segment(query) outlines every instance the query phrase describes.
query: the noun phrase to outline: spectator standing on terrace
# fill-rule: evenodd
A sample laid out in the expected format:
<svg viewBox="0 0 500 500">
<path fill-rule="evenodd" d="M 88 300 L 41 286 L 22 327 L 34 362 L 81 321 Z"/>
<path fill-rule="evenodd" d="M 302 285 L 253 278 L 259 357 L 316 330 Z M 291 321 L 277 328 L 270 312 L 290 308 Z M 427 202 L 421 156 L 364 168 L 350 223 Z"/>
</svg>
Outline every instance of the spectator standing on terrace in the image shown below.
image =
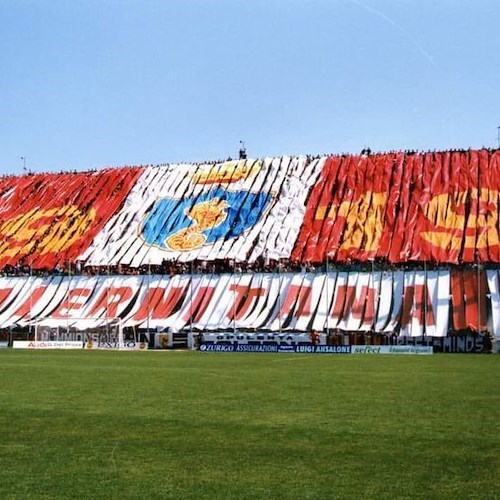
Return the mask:
<svg viewBox="0 0 500 500">
<path fill-rule="evenodd" d="M 318 345 L 320 337 L 320 334 L 315 330 L 313 330 L 310 335 L 312 345 L 314 346 Z"/>
<path fill-rule="evenodd" d="M 240 141 L 239 158 L 241 160 L 246 160 L 247 158 L 247 152 L 245 147 L 245 143 L 242 141 Z"/>
</svg>

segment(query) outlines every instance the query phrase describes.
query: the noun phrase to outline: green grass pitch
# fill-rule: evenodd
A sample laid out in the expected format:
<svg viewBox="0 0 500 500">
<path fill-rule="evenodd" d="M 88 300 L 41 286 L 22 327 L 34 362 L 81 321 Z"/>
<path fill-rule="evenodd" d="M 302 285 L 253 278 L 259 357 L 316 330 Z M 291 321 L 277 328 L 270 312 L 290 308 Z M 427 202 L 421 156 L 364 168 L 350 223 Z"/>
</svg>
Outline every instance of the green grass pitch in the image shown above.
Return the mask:
<svg viewBox="0 0 500 500">
<path fill-rule="evenodd" d="M 235 498 L 298 499 L 359 498 L 500 498 L 500 355 L 378 356 L 274 354 L 226 354 L 191 352 L 16 351 L 0 350 L 0 498 Z"/>
</svg>

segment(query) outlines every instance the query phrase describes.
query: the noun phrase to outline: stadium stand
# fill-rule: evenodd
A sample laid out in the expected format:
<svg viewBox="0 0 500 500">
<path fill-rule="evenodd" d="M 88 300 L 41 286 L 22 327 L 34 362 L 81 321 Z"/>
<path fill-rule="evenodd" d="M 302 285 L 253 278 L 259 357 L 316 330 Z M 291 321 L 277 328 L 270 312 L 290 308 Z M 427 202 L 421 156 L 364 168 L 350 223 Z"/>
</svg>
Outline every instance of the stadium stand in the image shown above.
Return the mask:
<svg viewBox="0 0 500 500">
<path fill-rule="evenodd" d="M 29 329 L 34 323 L 78 329 L 89 318 L 119 318 L 124 328 L 180 332 L 293 332 L 305 335 L 318 331 L 331 342 L 347 333 L 356 341 L 387 342 L 389 338 L 442 338 L 459 333 L 482 334 L 494 340 L 500 338 L 499 233 L 500 151 L 485 149 L 435 152 L 401 152 L 268 158 L 206 163 L 115 168 L 83 173 L 39 174 L 0 177 L 0 329 Z"/>
</svg>

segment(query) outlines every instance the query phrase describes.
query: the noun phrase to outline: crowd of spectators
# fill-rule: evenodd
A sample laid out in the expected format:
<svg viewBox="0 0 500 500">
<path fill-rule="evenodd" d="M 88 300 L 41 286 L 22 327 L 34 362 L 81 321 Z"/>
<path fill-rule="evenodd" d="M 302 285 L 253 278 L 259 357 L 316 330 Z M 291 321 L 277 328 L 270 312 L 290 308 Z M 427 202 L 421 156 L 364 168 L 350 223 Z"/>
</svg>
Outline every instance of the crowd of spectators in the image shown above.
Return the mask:
<svg viewBox="0 0 500 500">
<path fill-rule="evenodd" d="M 29 264 L 9 265 L 4 267 L 0 272 L 1 276 L 27 276 L 32 275 L 36 276 L 59 275 L 142 275 L 151 274 L 168 275 L 205 274 L 244 273 L 313 272 L 321 270 L 324 266 L 315 266 L 311 264 L 300 263 L 289 259 L 269 259 L 259 258 L 254 262 L 238 262 L 232 259 L 221 259 L 212 261 L 198 260 L 183 262 L 171 260 L 165 260 L 160 264 L 149 264 L 133 267 L 121 264 L 102 266 L 86 265 L 82 261 L 68 262 L 63 265 L 58 265 L 53 269 L 39 269 L 35 267 L 31 268 Z"/>
<path fill-rule="evenodd" d="M 452 267 L 477 269 L 478 267 L 499 268 L 500 264 L 491 264 L 485 265 L 478 263 L 460 264 L 454 267 L 448 264 L 427 262 L 411 262 L 395 265 L 379 259 L 364 262 L 347 260 L 343 262 L 327 261 L 319 263 L 308 263 L 295 261 L 286 258 L 274 259 L 260 257 L 254 262 L 239 262 L 232 259 L 221 259 L 212 261 L 198 260 L 183 262 L 171 260 L 165 260 L 160 264 L 149 264 L 133 267 L 121 264 L 102 266 L 86 265 L 83 261 L 67 262 L 63 265 L 58 265 L 53 269 L 32 268 L 26 263 L 5 266 L 0 272 L 0 276 L 35 276 L 64 275 L 68 276 L 77 275 L 95 276 L 100 275 L 165 275 L 214 274 L 273 273 L 319 273 L 340 271 L 363 272 L 371 271 L 422 270 L 444 270 Z"/>
<path fill-rule="evenodd" d="M 364 147 L 359 154 L 367 156 L 374 155 L 390 155 L 403 154 L 409 156 L 417 154 L 448 153 L 460 153 L 465 154 L 476 150 L 477 149 L 454 148 L 446 150 L 429 150 L 425 151 L 408 149 L 406 150 L 399 150 L 379 151 L 373 152 L 370 147 Z M 114 167 L 92 168 L 79 171 L 75 169 L 61 170 L 59 174 L 78 173 L 94 173 L 105 168 L 133 168 L 160 167 L 172 165 L 168 163 L 161 163 L 159 164 L 147 164 L 131 166 L 129 165 L 124 165 L 121 167 Z M 305 155 L 308 161 L 315 160 L 324 157 L 339 157 L 343 158 L 355 155 L 351 152 L 343 152 L 341 153 L 330 153 Z M 231 161 L 234 159 L 230 156 L 225 159 L 221 158 L 209 161 L 197 162 L 189 161 L 176 163 L 180 164 L 187 164 L 199 166 L 206 165 L 220 164 L 226 161 Z M 0 175 L 0 179 L 17 177 L 29 175 L 29 176 L 41 174 L 54 174 L 54 171 L 50 172 L 35 171 L 26 169 L 22 174 L 4 174 Z M 483 147 L 480 149 L 491 153 L 500 149 L 496 148 Z M 247 159 L 242 157 L 240 149 L 239 155 L 240 159 Z"/>
</svg>

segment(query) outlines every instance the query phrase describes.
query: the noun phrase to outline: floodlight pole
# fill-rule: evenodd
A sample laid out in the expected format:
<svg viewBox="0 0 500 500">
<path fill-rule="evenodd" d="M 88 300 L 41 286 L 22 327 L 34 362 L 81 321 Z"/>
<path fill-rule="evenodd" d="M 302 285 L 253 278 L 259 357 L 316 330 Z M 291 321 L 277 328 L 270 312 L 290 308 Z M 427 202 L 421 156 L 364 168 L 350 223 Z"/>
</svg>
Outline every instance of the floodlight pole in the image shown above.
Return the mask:
<svg viewBox="0 0 500 500">
<path fill-rule="evenodd" d="M 282 308 L 281 299 L 281 288 L 282 284 L 281 273 L 281 259 L 278 259 L 278 281 L 279 285 L 278 296 L 278 312 L 279 332 L 280 336 L 282 332 L 281 313 L 281 306 Z"/>
<path fill-rule="evenodd" d="M 477 267 L 477 293 L 478 297 L 477 299 L 478 315 L 478 333 L 482 332 L 481 331 L 481 301 L 480 268 L 480 256 L 477 241 L 476 242 L 476 247 L 475 252 Z M 478 219 L 480 206 L 481 189 L 480 166 L 480 162 L 477 167 L 477 199 L 476 216 L 476 220 Z M 500 126 L 499 129 L 499 144 L 500 142 Z"/>
<path fill-rule="evenodd" d="M 371 275 L 370 279 L 371 283 L 372 293 L 373 298 L 372 299 L 372 315 L 373 313 L 372 322 L 372 329 L 375 336 L 376 330 L 376 305 L 377 307 L 376 298 L 376 293 L 374 275 L 374 260 L 371 260 Z"/>
<path fill-rule="evenodd" d="M 233 333 L 235 336 L 237 331 L 236 320 L 236 275 L 235 277 L 236 271 L 235 267 L 236 265 L 236 261 L 237 260 L 233 259 L 233 269 L 232 267 L 233 273 Z"/>
<path fill-rule="evenodd" d="M 326 284 L 325 282 L 326 288 L 326 330 L 327 340 L 329 337 L 329 302 L 330 304 L 329 297 L 330 296 L 329 289 L 329 262 L 328 253 L 326 256 Z"/>
<path fill-rule="evenodd" d="M 193 342 L 193 283 L 194 285 L 193 278 L 193 261 L 191 258 L 190 265 L 191 282 L 190 285 L 190 341 Z"/>
<path fill-rule="evenodd" d="M 109 254 L 108 252 L 107 265 L 107 269 L 106 290 L 106 334 L 109 341 L 109 301 L 110 279 L 110 267 L 109 258 Z"/>
<path fill-rule="evenodd" d="M 478 324 L 478 333 L 481 333 L 481 290 L 480 273 L 481 269 L 479 252 L 476 249 L 476 255 L 477 277 L 477 292 Z"/>
<path fill-rule="evenodd" d="M 69 306 L 69 295 L 71 288 L 71 260 L 68 260 L 67 264 L 68 266 L 67 272 L 68 278 L 68 282 L 67 301 L 67 306 Z M 69 309 L 70 308 L 66 307 L 66 339 L 68 340 L 70 339 L 69 330 Z"/>
<path fill-rule="evenodd" d="M 32 264 L 33 260 L 32 257 L 29 266 L 29 316 L 30 320 L 29 329 L 29 336 L 31 335 L 32 329 L 32 276 Z M 36 338 L 37 329 L 35 329 L 35 348 L 37 347 L 36 344 L 37 339 Z"/>
<path fill-rule="evenodd" d="M 425 341 L 426 335 L 427 313 L 427 302 L 428 298 L 427 289 L 427 267 L 426 260 L 424 260 L 424 310 L 423 331 L 423 338 Z"/>
<path fill-rule="evenodd" d="M 150 329 L 150 290 L 151 268 L 151 263 L 149 257 L 148 260 L 148 269 L 147 290 L 147 329 L 148 341 L 149 343 Z"/>
</svg>

